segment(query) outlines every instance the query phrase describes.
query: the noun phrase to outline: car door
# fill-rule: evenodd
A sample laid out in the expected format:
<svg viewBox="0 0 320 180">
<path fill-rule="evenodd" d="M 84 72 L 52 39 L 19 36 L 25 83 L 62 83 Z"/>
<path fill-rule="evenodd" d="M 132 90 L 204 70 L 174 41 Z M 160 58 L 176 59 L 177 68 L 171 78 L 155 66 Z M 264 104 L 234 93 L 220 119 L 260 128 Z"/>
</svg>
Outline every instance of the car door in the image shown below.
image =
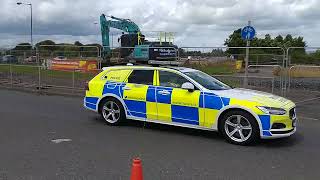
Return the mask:
<svg viewBox="0 0 320 180">
<path fill-rule="evenodd" d="M 157 112 L 155 100 L 155 87 L 153 86 L 154 82 L 154 70 L 134 69 L 128 77 L 126 85 L 123 88 L 123 98 L 127 108 L 128 115 L 135 118 L 140 118 L 157 119 Z"/>
<path fill-rule="evenodd" d="M 200 90 L 196 88 L 195 90 L 191 92 L 185 89 L 181 88 L 182 84 L 189 81 L 184 77 L 174 72 L 163 70 L 159 70 L 157 73 L 159 78 L 158 79 L 158 83 L 156 89 L 156 95 L 158 114 L 158 120 L 164 122 L 169 122 L 186 124 L 191 125 L 197 125 L 201 124 L 201 120 L 203 116 L 203 112 L 199 111 L 200 95 L 201 94 Z"/>
</svg>

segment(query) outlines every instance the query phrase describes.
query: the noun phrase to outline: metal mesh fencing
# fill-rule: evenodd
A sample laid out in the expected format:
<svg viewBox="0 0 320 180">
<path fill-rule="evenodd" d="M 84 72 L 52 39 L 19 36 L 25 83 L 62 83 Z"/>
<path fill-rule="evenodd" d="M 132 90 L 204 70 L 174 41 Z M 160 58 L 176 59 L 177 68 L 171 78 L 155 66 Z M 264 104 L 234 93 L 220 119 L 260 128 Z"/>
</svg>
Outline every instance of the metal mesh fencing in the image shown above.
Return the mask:
<svg viewBox="0 0 320 180">
<path fill-rule="evenodd" d="M 301 101 L 314 100 L 314 98 L 320 97 L 320 47 L 293 47 L 287 49 L 287 58 L 288 56 L 287 66 L 282 73 L 286 74 L 287 79 L 286 80 L 286 96 L 289 97 L 294 97 L 292 98 L 298 97 L 300 102 Z"/>
<path fill-rule="evenodd" d="M 247 88 L 261 91 L 278 94 L 282 93 L 275 87 L 279 87 L 279 83 L 281 82 L 277 81 L 274 77 L 262 77 L 252 76 L 248 76 L 248 87 L 245 87 Z M 245 88 L 243 85 L 244 79 L 246 77 L 242 76 L 224 75 L 214 75 L 212 76 L 228 85 L 235 88 Z"/>
<path fill-rule="evenodd" d="M 12 77 L 11 74 L 11 68 L 10 66 L 12 65 L 8 64 L 0 64 L 0 86 L 5 86 L 5 87 L 11 84 L 12 79 L 10 78 Z"/>
<path fill-rule="evenodd" d="M 245 53 L 246 47 L 181 47 L 179 50 L 179 56 L 183 66 L 189 67 L 203 71 L 211 75 L 218 75 L 225 81 L 230 81 L 231 85 L 236 84 L 236 87 L 243 87 L 276 93 L 280 95 L 284 95 L 284 74 L 278 72 L 282 70 L 285 64 L 285 49 L 278 47 L 249 47 L 250 54 L 248 58 L 248 69 L 247 86 L 245 86 L 245 81 L 246 77 L 245 73 Z"/>
<path fill-rule="evenodd" d="M 319 96 L 320 92 L 320 52 L 318 47 L 302 48 L 288 48 L 285 55 L 283 48 L 251 47 L 249 59 L 248 88 L 270 92 L 291 97 L 296 97 L 308 94 L 313 98 Z M 89 47 L 93 49 L 81 49 L 71 46 L 78 49 L 61 49 L 56 45 L 54 51 L 47 49 L 51 46 L 38 47 L 37 51 L 31 52 L 30 47 L 22 47 L 7 50 L 1 50 L 0 77 L 0 85 L 8 87 L 26 87 L 45 90 L 46 89 L 67 89 L 71 92 L 76 91 L 83 91 L 84 83 L 92 78 L 100 71 L 85 72 L 75 68 L 69 71 L 64 71 L 48 69 L 43 63 L 38 67 L 34 62 L 44 62 L 45 59 L 52 59 L 62 54 L 67 59 L 88 59 L 91 55 L 93 59 L 100 60 L 101 50 L 97 47 Z M 177 51 L 177 58 L 181 65 L 203 71 L 221 80 L 234 87 L 245 87 L 243 84 L 245 76 L 244 71 L 244 51 L 247 47 L 235 47 L 231 48 L 221 47 L 180 47 Z M 116 61 L 123 59 L 120 55 L 121 48 L 113 51 L 113 56 Z M 97 69 L 102 67 L 98 65 Z"/>
</svg>

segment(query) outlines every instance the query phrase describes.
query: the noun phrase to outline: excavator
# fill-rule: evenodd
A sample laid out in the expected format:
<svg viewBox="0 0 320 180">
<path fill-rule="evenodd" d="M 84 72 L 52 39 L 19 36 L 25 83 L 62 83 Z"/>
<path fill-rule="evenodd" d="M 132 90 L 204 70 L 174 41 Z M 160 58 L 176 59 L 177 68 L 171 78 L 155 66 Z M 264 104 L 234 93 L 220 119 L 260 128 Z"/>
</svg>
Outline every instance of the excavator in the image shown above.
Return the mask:
<svg viewBox="0 0 320 180">
<path fill-rule="evenodd" d="M 123 31 L 121 37 L 119 38 L 121 46 L 120 49 L 120 56 L 123 62 L 128 62 L 140 64 L 163 65 L 178 65 L 177 58 L 178 46 L 174 45 L 170 41 L 166 41 L 162 42 L 160 37 L 160 41 L 154 41 L 154 42 L 146 40 L 145 36 L 141 33 L 139 26 L 129 19 L 118 18 L 113 16 L 107 16 L 110 18 L 109 21 L 103 13 L 100 17 L 101 32 L 102 38 L 102 43 L 103 47 L 102 56 L 107 66 L 111 66 L 110 57 L 111 59 L 110 36 L 110 28 L 114 28 Z"/>
</svg>

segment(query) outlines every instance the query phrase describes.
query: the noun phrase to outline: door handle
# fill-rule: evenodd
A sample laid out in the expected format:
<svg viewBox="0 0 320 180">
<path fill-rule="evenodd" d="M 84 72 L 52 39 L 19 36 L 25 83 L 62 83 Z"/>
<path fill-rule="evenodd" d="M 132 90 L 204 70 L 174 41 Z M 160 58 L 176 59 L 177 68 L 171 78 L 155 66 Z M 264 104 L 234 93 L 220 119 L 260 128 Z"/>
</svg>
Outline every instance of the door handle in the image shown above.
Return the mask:
<svg viewBox="0 0 320 180">
<path fill-rule="evenodd" d="M 158 94 L 165 95 L 169 95 L 170 93 L 170 92 L 166 90 L 161 90 L 163 91 L 158 91 Z"/>
<path fill-rule="evenodd" d="M 131 90 L 131 88 L 126 86 L 121 89 L 125 90 Z"/>
</svg>

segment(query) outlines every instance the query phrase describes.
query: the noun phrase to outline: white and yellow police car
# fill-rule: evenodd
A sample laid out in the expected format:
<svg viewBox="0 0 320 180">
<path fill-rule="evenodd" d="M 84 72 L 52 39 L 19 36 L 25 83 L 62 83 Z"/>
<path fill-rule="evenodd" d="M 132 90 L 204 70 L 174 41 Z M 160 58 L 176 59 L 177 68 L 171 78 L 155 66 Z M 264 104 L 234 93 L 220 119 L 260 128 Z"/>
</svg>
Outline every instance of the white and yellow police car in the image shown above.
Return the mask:
<svg viewBox="0 0 320 180">
<path fill-rule="evenodd" d="M 245 145 L 253 142 L 260 138 L 277 138 L 291 136 L 296 130 L 296 121 L 295 104 L 291 101 L 281 97 L 267 93 L 246 89 L 232 88 L 216 79 L 200 71 L 193 69 L 181 67 L 155 67 L 133 66 L 115 66 L 106 68 L 88 83 L 84 100 L 84 106 L 88 109 L 100 113 L 107 123 L 111 125 L 117 125 L 128 119 L 159 123 L 208 130 L 214 130 L 218 131 L 230 142 L 236 144 Z"/>
</svg>

